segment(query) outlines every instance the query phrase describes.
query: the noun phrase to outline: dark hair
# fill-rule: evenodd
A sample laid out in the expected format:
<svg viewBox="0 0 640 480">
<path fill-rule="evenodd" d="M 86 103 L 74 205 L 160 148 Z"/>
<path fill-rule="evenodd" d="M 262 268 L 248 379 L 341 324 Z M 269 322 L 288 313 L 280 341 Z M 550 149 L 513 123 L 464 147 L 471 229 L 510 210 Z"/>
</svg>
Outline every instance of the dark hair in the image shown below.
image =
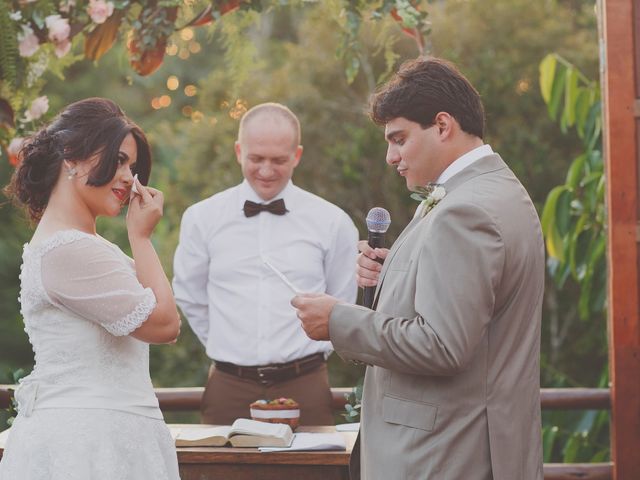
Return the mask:
<svg viewBox="0 0 640 480">
<path fill-rule="evenodd" d="M 135 170 L 141 183 L 147 184 L 151 168 L 151 154 L 149 144 L 142 130 L 126 116 L 119 106 L 112 101 L 101 98 L 89 98 L 71 104 L 55 117 L 51 123 L 37 132 L 25 141 L 18 155 L 19 163 L 8 186 L 4 190 L 7 195 L 18 203 L 27 207 L 30 217 L 36 221 L 40 219 L 48 203 L 52 191 L 59 178 L 63 160 L 82 162 L 99 155 L 98 161 L 88 175 L 86 184 L 92 186 L 102 186 L 108 183 L 114 178 L 119 162 L 119 149 L 126 136 L 131 133 L 136 142 L 137 154 Z"/>
<path fill-rule="evenodd" d="M 438 113 L 443 112 L 449 113 L 460 125 L 463 131 L 481 138 L 484 134 L 484 109 L 478 92 L 457 68 L 453 64 L 441 59 L 432 57 L 428 58 L 419 58 L 403 63 L 394 77 L 380 88 L 371 98 L 370 116 L 375 123 L 383 125 L 396 118 L 402 117 L 420 124 L 424 128 L 432 126 Z"/>
</svg>

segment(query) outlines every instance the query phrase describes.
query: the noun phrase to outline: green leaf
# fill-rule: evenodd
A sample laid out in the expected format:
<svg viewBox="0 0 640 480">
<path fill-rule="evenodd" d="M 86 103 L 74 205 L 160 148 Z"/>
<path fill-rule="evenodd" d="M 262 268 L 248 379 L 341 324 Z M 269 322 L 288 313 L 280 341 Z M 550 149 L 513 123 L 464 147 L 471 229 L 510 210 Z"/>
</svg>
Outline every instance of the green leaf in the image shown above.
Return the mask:
<svg viewBox="0 0 640 480">
<path fill-rule="evenodd" d="M 565 184 L 572 190 L 575 190 L 578 186 L 583 173 L 584 166 L 588 156 L 584 153 L 574 159 L 568 171 Z"/>
<path fill-rule="evenodd" d="M 579 88 L 578 91 L 575 102 L 575 123 L 578 135 L 582 139 L 584 139 L 585 129 L 585 125 L 591 106 L 591 91 L 585 88 Z"/>
<path fill-rule="evenodd" d="M 591 183 L 595 182 L 599 182 L 602 177 L 602 172 L 595 171 L 597 172 L 588 173 L 580 182 L 580 187 L 584 188 L 588 187 Z"/>
<path fill-rule="evenodd" d="M 558 72 L 553 82 L 550 99 L 547 103 L 548 111 L 550 116 L 554 121 L 557 117 L 563 95 L 565 92 L 565 86 L 566 68 L 562 67 Z"/>
<path fill-rule="evenodd" d="M 547 463 L 551 461 L 553 452 L 553 447 L 559 431 L 558 427 L 554 425 L 555 426 L 549 427 L 544 427 L 543 430 L 542 440 L 543 442 L 543 461 Z"/>
<path fill-rule="evenodd" d="M 559 234 L 563 237 L 568 234 L 571 218 L 571 194 L 569 190 L 565 188 L 558 197 L 556 203 L 555 223 Z"/>
<path fill-rule="evenodd" d="M 542 61 L 539 66 L 539 75 L 540 73 L 539 82 L 542 96 L 546 104 L 549 104 L 551 97 L 555 74 L 557 61 L 555 54 L 548 54 Z"/>
<path fill-rule="evenodd" d="M 545 202 L 543 210 L 541 222 L 542 230 L 545 236 L 546 244 L 549 255 L 562 261 L 564 260 L 563 241 L 556 224 L 557 224 L 557 206 L 560 196 L 567 191 L 566 187 L 564 186 L 558 186 L 551 190 Z"/>
<path fill-rule="evenodd" d="M 580 282 L 586 273 L 587 267 L 587 261 L 589 254 L 589 249 L 592 237 L 592 232 L 588 229 L 587 225 L 590 215 L 584 214 L 579 218 L 571 238 L 569 250 L 569 263 L 572 275 Z"/>
<path fill-rule="evenodd" d="M 348 84 L 352 84 L 356 77 L 359 71 L 360 65 L 360 61 L 356 54 L 349 52 L 345 57 L 346 66 L 345 67 L 345 72 L 347 79 Z"/>
<path fill-rule="evenodd" d="M 566 69 L 565 82 L 564 103 L 563 116 L 564 122 L 567 127 L 571 127 L 575 124 L 576 114 L 576 102 L 578 90 L 578 74 L 575 68 L 570 67 Z"/>
<path fill-rule="evenodd" d="M 601 125 L 601 102 L 597 102 L 592 105 L 587 116 L 587 119 L 585 123 L 585 128 L 584 141 L 589 151 L 590 150 L 594 149 L 596 145 L 600 143 Z"/>
<path fill-rule="evenodd" d="M 581 439 L 579 433 L 573 433 L 569 438 L 563 450 L 563 463 L 574 463 L 580 448 Z"/>
</svg>

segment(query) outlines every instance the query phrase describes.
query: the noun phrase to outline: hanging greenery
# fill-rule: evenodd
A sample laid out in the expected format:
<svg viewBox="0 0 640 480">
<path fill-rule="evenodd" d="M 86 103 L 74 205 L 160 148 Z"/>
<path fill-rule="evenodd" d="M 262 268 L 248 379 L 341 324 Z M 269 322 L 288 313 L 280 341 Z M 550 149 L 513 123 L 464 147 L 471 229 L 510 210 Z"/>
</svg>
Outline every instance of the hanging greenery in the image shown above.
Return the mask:
<svg viewBox="0 0 640 480">
<path fill-rule="evenodd" d="M 152 75 L 162 64 L 171 34 L 183 29 L 217 24 L 226 14 L 257 15 L 268 10 L 289 5 L 303 6 L 313 0 L 25 0 L 0 0 L 0 146 L 7 152 L 10 163 L 15 164 L 22 139 L 35 129 L 48 109 L 48 99 L 40 94 L 44 84 L 43 75 L 47 70 L 62 76 L 68 66 L 80 59 L 98 60 L 119 41 L 125 41 L 131 67 L 140 76 Z M 350 82 L 354 80 L 360 68 L 357 37 L 362 19 L 379 19 L 390 15 L 395 19 L 404 32 L 415 40 L 420 52 L 424 54 L 424 37 L 429 31 L 426 7 L 427 0 L 328 0 L 335 4 L 336 18 L 344 39 L 337 55 L 345 63 L 345 74 Z M 242 36 L 244 31 L 225 31 L 226 35 Z M 74 55 L 69 52 L 79 50 L 82 43 L 82 54 Z M 232 45 L 235 41 L 226 41 L 225 45 Z"/>
</svg>

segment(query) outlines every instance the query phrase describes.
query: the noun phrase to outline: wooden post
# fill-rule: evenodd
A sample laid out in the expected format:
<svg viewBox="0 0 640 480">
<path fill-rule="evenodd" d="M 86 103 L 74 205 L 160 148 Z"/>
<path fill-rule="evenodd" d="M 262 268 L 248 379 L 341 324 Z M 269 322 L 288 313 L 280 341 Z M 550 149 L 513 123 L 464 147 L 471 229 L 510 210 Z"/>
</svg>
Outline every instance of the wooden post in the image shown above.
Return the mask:
<svg viewBox="0 0 640 480">
<path fill-rule="evenodd" d="M 638 450 L 640 443 L 640 339 L 638 275 L 638 160 L 638 118 L 635 107 L 640 91 L 637 83 L 640 78 L 638 55 L 640 51 L 637 44 L 640 33 L 640 4 L 633 0 L 601 0 L 601 41 L 603 57 L 604 140 L 605 166 L 607 185 L 608 239 L 608 263 L 609 267 L 608 290 L 609 311 L 608 320 L 612 418 L 611 439 L 614 480 L 640 479 L 640 457 Z"/>
</svg>

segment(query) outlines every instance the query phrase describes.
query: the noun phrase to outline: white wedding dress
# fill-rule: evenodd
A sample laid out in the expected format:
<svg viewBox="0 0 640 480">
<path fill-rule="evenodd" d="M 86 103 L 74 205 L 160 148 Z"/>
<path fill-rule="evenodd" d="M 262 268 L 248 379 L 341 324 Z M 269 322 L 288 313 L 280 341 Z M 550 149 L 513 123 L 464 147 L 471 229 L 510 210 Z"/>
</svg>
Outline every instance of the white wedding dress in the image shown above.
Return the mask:
<svg viewBox="0 0 640 480">
<path fill-rule="evenodd" d="M 25 327 L 35 354 L 35 365 L 31 374 L 22 380 L 16 394 L 19 412 L 12 426 L 0 466 L 0 480 L 179 480 L 176 450 L 154 394 L 149 372 L 147 344 L 128 335 L 146 320 L 157 303 L 152 290 L 141 286 L 136 277 L 133 261 L 114 245 L 102 238 L 74 230 L 58 232 L 38 246 L 24 245 L 20 300 Z"/>
</svg>

